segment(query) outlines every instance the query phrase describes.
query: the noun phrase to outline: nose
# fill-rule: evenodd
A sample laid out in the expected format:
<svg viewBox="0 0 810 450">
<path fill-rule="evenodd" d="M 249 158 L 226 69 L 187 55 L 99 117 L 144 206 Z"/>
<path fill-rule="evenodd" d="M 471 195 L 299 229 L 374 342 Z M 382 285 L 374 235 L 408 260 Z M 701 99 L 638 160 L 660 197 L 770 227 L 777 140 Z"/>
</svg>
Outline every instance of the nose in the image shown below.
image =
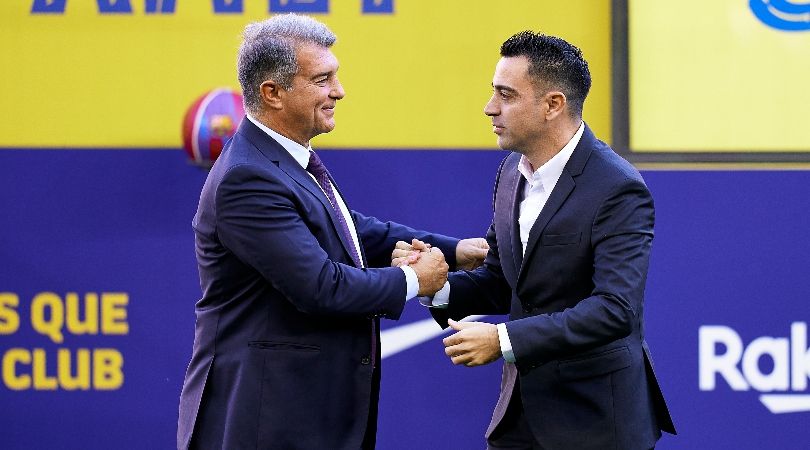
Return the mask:
<svg viewBox="0 0 810 450">
<path fill-rule="evenodd" d="M 336 100 L 342 99 L 345 95 L 345 92 L 340 82 L 336 76 L 335 76 L 333 85 L 332 89 L 330 93 L 330 97 Z"/>
<path fill-rule="evenodd" d="M 483 111 L 485 115 L 490 116 L 495 116 L 499 114 L 499 111 L 496 104 L 496 97 L 494 93 L 485 106 Z"/>
</svg>

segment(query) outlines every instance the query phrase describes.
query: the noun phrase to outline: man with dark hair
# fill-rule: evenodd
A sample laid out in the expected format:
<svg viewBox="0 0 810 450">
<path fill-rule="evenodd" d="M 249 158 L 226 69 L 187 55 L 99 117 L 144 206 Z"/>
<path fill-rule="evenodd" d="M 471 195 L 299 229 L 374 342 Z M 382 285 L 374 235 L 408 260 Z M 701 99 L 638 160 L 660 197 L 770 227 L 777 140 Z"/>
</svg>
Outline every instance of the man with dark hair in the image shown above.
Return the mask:
<svg viewBox="0 0 810 450">
<path fill-rule="evenodd" d="M 439 289 L 445 281 L 448 268 L 443 253 L 448 255 L 449 264 L 474 267 L 487 253 L 483 239 L 458 240 L 367 217 L 350 209 L 323 163 L 310 146 L 311 138 L 334 129 L 335 105 L 346 94 L 337 77 L 338 61 L 330 49 L 336 38 L 325 25 L 307 16 L 281 15 L 246 27 L 238 59 L 238 77 L 242 86 L 247 115 L 213 167 L 203 187 L 193 224 L 203 297 L 197 302 L 194 347 L 181 395 L 177 436 L 177 448 L 278 449 L 373 449 L 375 444 L 380 371 L 379 317 L 398 319 L 408 298 Z M 434 245 L 428 255 L 403 268 L 387 267 L 397 240 L 423 239 Z"/>
<path fill-rule="evenodd" d="M 579 49 L 559 38 L 524 31 L 504 42 L 493 80 L 493 94 L 483 111 L 490 117 L 500 147 L 511 152 L 500 165 L 495 184 L 494 219 L 487 236 L 490 249 L 482 268 L 451 274 L 443 288 L 431 298 L 423 299 L 441 326 L 448 323 L 457 332 L 443 340 L 452 363 L 473 367 L 505 359 L 500 396 L 486 434 L 489 449 L 651 449 L 663 431 L 676 433 L 656 379 L 644 336 L 643 301 L 654 223 L 653 199 L 638 171 L 595 137 L 580 115 L 591 84 L 589 68 Z M 419 242 L 399 242 L 393 255 L 396 266 L 426 247 Z M 455 321 L 472 314 L 507 314 L 510 321 L 497 325 L 480 322 L 459 323 Z"/>
</svg>

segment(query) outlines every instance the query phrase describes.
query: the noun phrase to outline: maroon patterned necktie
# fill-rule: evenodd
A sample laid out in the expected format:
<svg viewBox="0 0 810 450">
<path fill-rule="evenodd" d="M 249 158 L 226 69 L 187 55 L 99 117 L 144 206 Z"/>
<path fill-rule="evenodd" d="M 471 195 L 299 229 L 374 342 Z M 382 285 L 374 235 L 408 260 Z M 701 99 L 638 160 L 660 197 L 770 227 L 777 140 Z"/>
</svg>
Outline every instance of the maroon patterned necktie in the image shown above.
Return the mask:
<svg viewBox="0 0 810 450">
<path fill-rule="evenodd" d="M 362 266 L 356 247 L 345 218 L 338 205 L 332 186 L 329 173 L 325 166 L 315 152 L 310 150 L 310 158 L 306 170 L 313 175 L 319 185 L 327 197 L 335 213 L 344 236 L 349 244 L 350 254 L 357 268 L 361 268 Z M 371 341 L 372 343 L 370 359 L 373 367 L 377 367 L 377 343 L 376 318 L 372 318 L 372 337 Z"/>
<path fill-rule="evenodd" d="M 328 171 L 325 166 L 315 152 L 310 150 L 310 158 L 306 170 L 312 174 L 323 191 L 326 195 L 335 213 L 342 231 L 350 249 L 350 254 L 356 266 L 361 269 L 362 265 L 356 247 L 345 218 L 338 205 L 330 180 L 330 176 Z"/>
</svg>

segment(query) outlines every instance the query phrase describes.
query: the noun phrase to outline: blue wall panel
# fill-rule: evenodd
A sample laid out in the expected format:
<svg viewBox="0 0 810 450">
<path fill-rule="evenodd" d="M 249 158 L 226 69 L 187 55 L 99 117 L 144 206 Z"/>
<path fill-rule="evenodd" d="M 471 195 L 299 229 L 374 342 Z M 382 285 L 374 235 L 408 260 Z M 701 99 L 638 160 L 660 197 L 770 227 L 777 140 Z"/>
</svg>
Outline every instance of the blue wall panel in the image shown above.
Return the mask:
<svg viewBox="0 0 810 450">
<path fill-rule="evenodd" d="M 193 305 L 199 294 L 190 223 L 206 173 L 185 163 L 182 152 L 151 150 L 0 150 L 0 291 L 18 296 L 19 331 L 0 336 L 0 358 L 12 348 L 45 350 L 49 373 L 55 373 L 57 349 L 116 348 L 124 358 L 124 385 L 113 391 L 13 390 L 0 381 L 0 448 L 171 448 L 174 444 L 177 401 L 193 338 Z M 810 191 L 810 171 L 650 171 L 643 173 L 656 199 L 657 225 L 646 302 L 647 334 L 659 376 L 681 435 L 662 439 L 659 449 L 726 448 L 769 448 L 798 449 L 810 446 L 804 431 L 810 412 L 772 414 L 760 400 L 759 390 L 734 391 L 719 374 L 713 391 L 699 389 L 699 331 L 701 326 L 725 326 L 736 332 L 748 352 L 751 341 L 764 336 L 789 340 L 792 322 L 808 322 Z M 492 182 L 503 151 L 323 151 L 323 157 L 352 207 L 370 215 L 461 237 L 483 235 L 491 219 Z M 380 449 L 482 448 L 484 431 L 497 395 L 501 369 L 497 364 L 475 369 L 452 367 L 438 338 L 388 358 L 384 363 L 379 438 Z M 61 344 L 33 330 L 30 301 L 40 293 L 127 292 L 128 335 L 65 335 Z M 385 322 L 384 329 L 428 318 L 420 305 L 408 305 L 400 323 Z M 780 354 L 755 360 L 762 376 L 784 367 Z M 807 395 L 791 387 L 774 393 Z"/>
</svg>

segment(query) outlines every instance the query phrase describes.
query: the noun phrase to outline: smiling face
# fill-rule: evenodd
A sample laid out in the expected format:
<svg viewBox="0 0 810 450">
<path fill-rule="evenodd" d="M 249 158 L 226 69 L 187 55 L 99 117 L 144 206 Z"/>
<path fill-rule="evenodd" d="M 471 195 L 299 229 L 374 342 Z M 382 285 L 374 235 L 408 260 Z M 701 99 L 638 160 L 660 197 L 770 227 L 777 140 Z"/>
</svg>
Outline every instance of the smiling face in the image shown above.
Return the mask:
<svg viewBox="0 0 810 450">
<path fill-rule="evenodd" d="M 528 72 L 529 62 L 525 56 L 502 57 L 497 64 L 493 80 L 493 93 L 484 110 L 485 114 L 491 117 L 494 133 L 498 135 L 498 144 L 500 148 L 527 154 L 544 139 L 547 108 L 544 96 L 538 96 L 537 88 L 532 81 Z"/>
<path fill-rule="evenodd" d="M 344 97 L 345 93 L 337 77 L 338 61 L 330 49 L 314 44 L 299 44 L 296 50 L 298 69 L 292 81 L 291 90 L 280 89 L 281 108 L 277 117 L 281 134 L 307 147 L 310 139 L 320 134 L 331 132 L 335 128 L 334 111 L 336 102 Z"/>
</svg>

